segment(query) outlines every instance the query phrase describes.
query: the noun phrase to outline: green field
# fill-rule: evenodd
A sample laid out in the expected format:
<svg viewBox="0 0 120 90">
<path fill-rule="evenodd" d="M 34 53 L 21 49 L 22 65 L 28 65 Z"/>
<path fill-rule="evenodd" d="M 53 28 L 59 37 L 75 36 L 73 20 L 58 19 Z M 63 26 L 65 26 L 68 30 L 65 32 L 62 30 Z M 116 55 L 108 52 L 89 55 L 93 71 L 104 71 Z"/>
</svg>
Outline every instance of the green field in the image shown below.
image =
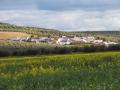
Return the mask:
<svg viewBox="0 0 120 90">
<path fill-rule="evenodd" d="M 100 52 L 98 53 L 78 53 L 74 54 L 58 55 L 50 55 L 22 57 L 8 57 L 0 58 L 0 90 L 120 90 L 120 52 Z"/>
</svg>

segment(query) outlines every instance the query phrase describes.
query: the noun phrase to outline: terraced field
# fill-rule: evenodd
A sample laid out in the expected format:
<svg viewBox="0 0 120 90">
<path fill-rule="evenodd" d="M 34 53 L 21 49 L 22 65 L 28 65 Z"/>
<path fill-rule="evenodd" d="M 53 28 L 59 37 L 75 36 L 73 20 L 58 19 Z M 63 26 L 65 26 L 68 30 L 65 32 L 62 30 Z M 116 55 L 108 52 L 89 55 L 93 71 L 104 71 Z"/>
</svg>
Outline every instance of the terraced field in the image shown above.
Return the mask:
<svg viewBox="0 0 120 90">
<path fill-rule="evenodd" d="M 0 58 L 0 90 L 120 90 L 120 52 L 102 52 L 98 53 L 79 53 L 75 54 L 57 55 L 48 55 L 38 56 L 20 57 L 8 57 Z"/>
</svg>

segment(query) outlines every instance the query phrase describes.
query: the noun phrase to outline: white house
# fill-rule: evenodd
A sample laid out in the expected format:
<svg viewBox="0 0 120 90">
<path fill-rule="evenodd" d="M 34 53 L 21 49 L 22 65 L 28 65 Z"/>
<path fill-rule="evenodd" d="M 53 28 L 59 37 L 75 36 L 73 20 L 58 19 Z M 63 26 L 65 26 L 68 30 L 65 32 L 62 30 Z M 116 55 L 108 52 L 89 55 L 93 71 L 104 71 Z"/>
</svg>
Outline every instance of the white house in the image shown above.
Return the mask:
<svg viewBox="0 0 120 90">
<path fill-rule="evenodd" d="M 71 39 L 74 41 L 78 41 L 79 43 L 82 39 L 79 37 L 75 37 Z"/>
<path fill-rule="evenodd" d="M 38 43 L 39 42 L 39 38 L 31 38 L 31 42 L 34 42 Z"/>
<path fill-rule="evenodd" d="M 54 38 L 43 37 L 40 37 L 36 38 L 31 38 L 31 42 L 34 42 L 38 43 L 43 42 L 51 44 L 54 40 Z"/>
<path fill-rule="evenodd" d="M 93 44 L 103 44 L 103 40 L 95 40 L 94 39 Z"/>
<path fill-rule="evenodd" d="M 88 37 L 82 37 L 83 42 L 86 43 L 90 43 L 95 41 L 95 37 L 90 36 Z"/>
<path fill-rule="evenodd" d="M 58 39 L 56 43 L 62 45 L 68 45 L 72 43 L 72 41 L 70 40 L 71 39 L 65 36 L 62 36 L 62 37 Z"/>
<path fill-rule="evenodd" d="M 117 45 L 119 43 L 113 42 L 104 42 L 104 45 L 108 47 L 110 45 Z"/>
<path fill-rule="evenodd" d="M 88 37 L 87 38 L 88 43 L 89 42 L 93 42 L 95 39 L 95 37 L 90 36 Z"/>
<path fill-rule="evenodd" d="M 11 38 L 10 41 L 19 42 L 27 41 L 28 38 L 22 37 L 17 37 L 15 38 Z"/>
</svg>

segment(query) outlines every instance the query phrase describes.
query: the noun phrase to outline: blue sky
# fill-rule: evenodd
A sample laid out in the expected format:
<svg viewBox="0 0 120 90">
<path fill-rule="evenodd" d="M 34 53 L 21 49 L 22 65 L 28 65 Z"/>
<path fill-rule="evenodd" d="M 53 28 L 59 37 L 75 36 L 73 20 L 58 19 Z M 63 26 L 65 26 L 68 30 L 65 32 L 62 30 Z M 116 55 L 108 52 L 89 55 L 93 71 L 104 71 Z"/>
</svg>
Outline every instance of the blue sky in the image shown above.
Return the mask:
<svg viewBox="0 0 120 90">
<path fill-rule="evenodd" d="M 98 10 L 103 9 L 101 10 L 108 9 L 112 9 L 119 8 L 120 6 L 120 1 L 118 0 L 1 0 L 0 3 L 0 8 L 1 10 L 5 10 L 6 8 L 6 10 L 19 9 L 32 9 L 47 10 L 65 10 L 80 9 L 100 9 Z"/>
<path fill-rule="evenodd" d="M 120 28 L 120 0 L 1 0 L 0 3 L 0 22 L 6 22 L 15 24 L 20 25 L 39 26 L 37 27 L 53 28 L 61 30 L 81 31 L 86 30 L 119 30 Z"/>
</svg>

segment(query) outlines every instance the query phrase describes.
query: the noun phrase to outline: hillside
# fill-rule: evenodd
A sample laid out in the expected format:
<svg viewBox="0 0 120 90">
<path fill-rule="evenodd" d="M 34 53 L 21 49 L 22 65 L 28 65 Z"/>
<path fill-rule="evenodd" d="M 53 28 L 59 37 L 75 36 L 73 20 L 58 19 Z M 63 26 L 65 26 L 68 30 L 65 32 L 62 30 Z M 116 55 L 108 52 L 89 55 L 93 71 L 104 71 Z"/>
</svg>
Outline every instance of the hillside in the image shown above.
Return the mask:
<svg viewBox="0 0 120 90">
<path fill-rule="evenodd" d="M 29 34 L 39 36 L 47 36 L 56 37 L 65 35 L 68 36 L 92 36 L 90 35 L 101 38 L 105 38 L 107 40 L 120 42 L 120 37 L 119 39 L 120 35 L 120 31 L 98 31 L 84 32 L 63 32 L 58 30 L 52 29 L 39 28 L 35 27 L 31 27 L 19 26 L 13 25 L 6 23 L 0 23 L 0 31 L 3 32 L 20 32 Z"/>
<path fill-rule="evenodd" d="M 105 38 L 107 40 L 118 42 L 120 42 L 120 31 L 116 31 L 112 30 L 114 31 L 92 31 L 80 32 L 83 34 L 91 35 L 101 38 Z"/>
<path fill-rule="evenodd" d="M 48 36 L 54 34 L 52 35 L 57 35 L 55 34 L 59 32 L 59 31 L 52 29 L 46 29 L 42 28 L 30 27 L 18 26 L 5 23 L 0 23 L 0 31 L 9 32 L 21 32 L 34 35 L 43 36 Z"/>
</svg>

